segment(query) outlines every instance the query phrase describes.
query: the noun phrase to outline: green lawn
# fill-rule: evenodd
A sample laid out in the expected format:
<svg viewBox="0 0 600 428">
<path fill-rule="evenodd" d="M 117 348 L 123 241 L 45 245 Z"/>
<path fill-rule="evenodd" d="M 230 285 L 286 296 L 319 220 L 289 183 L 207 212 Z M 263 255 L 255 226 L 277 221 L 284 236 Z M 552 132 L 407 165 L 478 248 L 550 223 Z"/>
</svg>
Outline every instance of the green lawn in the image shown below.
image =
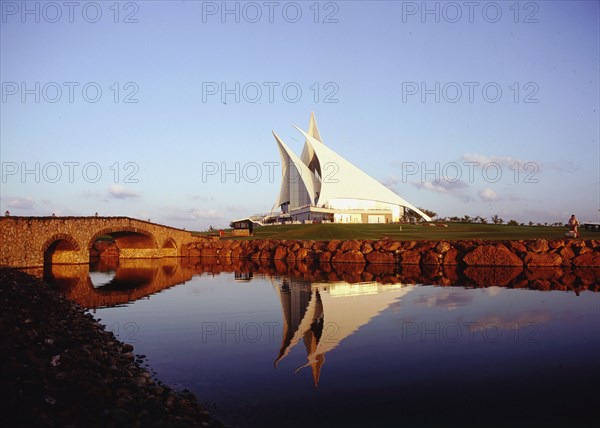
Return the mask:
<svg viewBox="0 0 600 428">
<path fill-rule="evenodd" d="M 544 238 L 549 239 L 559 239 L 563 238 L 568 229 L 564 227 L 520 226 L 462 223 L 445 223 L 449 227 L 437 227 L 424 225 L 402 224 L 329 224 L 287 225 L 261 227 L 255 228 L 254 236 L 249 238 L 231 238 L 235 239 L 283 239 L 326 240 L 339 239 L 343 240 L 354 239 L 369 239 L 374 240 L 386 237 L 399 240 L 460 240 L 465 239 L 510 240 Z M 588 232 L 584 230 L 580 230 L 581 239 L 600 239 L 600 232 Z"/>
</svg>

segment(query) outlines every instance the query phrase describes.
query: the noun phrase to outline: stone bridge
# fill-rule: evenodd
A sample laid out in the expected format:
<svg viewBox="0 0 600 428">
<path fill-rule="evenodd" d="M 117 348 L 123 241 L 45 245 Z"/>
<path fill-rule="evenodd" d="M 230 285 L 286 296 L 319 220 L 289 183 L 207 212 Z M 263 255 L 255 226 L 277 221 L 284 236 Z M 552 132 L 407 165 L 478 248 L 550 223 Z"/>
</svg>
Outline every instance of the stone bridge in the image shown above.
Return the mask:
<svg viewBox="0 0 600 428">
<path fill-rule="evenodd" d="M 119 249 L 119 257 L 123 259 L 175 257 L 186 256 L 188 244 L 202 241 L 204 238 L 194 236 L 188 231 L 127 217 L 0 217 L 0 266 L 15 267 L 38 267 L 50 264 L 87 264 L 90 260 L 90 251 L 95 241 L 103 235 L 110 235 L 116 242 Z"/>
</svg>

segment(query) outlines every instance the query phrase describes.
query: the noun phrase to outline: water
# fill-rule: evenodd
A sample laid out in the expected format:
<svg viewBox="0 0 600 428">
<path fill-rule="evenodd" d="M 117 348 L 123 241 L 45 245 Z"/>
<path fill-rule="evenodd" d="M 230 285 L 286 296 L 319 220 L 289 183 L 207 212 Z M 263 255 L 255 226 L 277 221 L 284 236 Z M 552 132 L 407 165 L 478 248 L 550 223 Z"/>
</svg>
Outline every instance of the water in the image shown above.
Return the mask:
<svg viewBox="0 0 600 428">
<path fill-rule="evenodd" d="M 136 354 L 146 354 L 148 363 L 162 381 L 176 388 L 192 390 L 211 412 L 233 426 L 473 426 L 536 425 L 587 426 L 597 415 L 595 407 L 600 394 L 600 292 L 540 291 L 527 289 L 447 287 L 365 281 L 354 283 L 328 272 L 329 282 L 314 273 L 275 275 L 272 270 L 242 265 L 232 266 L 174 261 L 123 261 L 119 267 L 101 266 L 105 273 L 88 273 L 85 267 L 56 267 L 53 271 L 56 285 L 68 296 L 86 307 L 121 339 L 134 345 Z M 322 280 L 306 280 L 316 276 Z"/>
</svg>

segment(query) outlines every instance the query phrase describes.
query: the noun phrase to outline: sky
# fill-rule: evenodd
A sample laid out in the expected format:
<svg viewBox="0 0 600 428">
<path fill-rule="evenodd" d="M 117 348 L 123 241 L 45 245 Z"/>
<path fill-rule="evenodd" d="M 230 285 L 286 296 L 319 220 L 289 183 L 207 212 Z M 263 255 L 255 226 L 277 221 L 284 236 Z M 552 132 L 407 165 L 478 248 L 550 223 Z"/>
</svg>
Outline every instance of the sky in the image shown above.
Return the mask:
<svg viewBox="0 0 600 428">
<path fill-rule="evenodd" d="M 76 215 L 128 216 L 192 230 L 227 227 L 231 220 L 272 210 L 281 181 L 281 162 L 272 130 L 300 155 L 304 140 L 292 124 L 307 130 L 310 113 L 315 113 L 323 143 L 413 204 L 436 212 L 440 216 L 498 216 L 523 222 L 566 222 L 574 212 L 581 221 L 600 221 L 599 10 L 598 1 L 468 2 L 335 1 L 331 2 L 76 1 L 72 2 L 1 1 L 0 40 L 0 157 L 2 165 L 0 212 L 23 216 Z"/>
</svg>

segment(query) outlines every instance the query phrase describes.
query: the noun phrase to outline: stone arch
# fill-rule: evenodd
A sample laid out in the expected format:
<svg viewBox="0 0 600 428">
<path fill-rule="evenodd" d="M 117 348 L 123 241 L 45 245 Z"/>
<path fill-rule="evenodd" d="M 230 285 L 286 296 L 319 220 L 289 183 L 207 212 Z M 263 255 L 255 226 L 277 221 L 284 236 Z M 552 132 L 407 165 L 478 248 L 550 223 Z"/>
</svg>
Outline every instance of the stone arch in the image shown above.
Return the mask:
<svg viewBox="0 0 600 428">
<path fill-rule="evenodd" d="M 114 227 L 104 228 L 93 234 L 87 245 L 88 252 L 90 251 L 94 243 L 100 236 L 109 235 L 114 238 L 120 248 L 123 244 L 124 240 L 120 239 L 128 235 L 135 235 L 143 237 L 140 241 L 141 245 L 146 245 L 150 244 L 151 248 L 159 248 L 156 239 L 153 234 L 145 230 L 136 227 L 126 226 L 116 226 Z"/>
<path fill-rule="evenodd" d="M 45 267 L 53 264 L 66 263 L 76 263 L 80 262 L 78 255 L 81 249 L 79 244 L 71 235 L 62 233 L 60 234 L 55 234 L 46 240 L 42 246 L 41 250 Z"/>
<path fill-rule="evenodd" d="M 177 257 L 179 249 L 178 248 L 175 240 L 171 237 L 167 237 L 164 242 L 161 248 L 161 255 L 164 257 Z"/>
<path fill-rule="evenodd" d="M 41 251 L 45 253 L 52 244 L 62 241 L 66 242 L 70 248 L 67 249 L 74 251 L 80 251 L 80 247 L 78 243 L 71 235 L 65 234 L 54 234 L 43 243 Z"/>
<path fill-rule="evenodd" d="M 177 249 L 177 245 L 175 241 L 172 237 L 167 237 L 169 238 L 166 238 L 162 246 L 162 248 L 173 248 Z"/>
</svg>

